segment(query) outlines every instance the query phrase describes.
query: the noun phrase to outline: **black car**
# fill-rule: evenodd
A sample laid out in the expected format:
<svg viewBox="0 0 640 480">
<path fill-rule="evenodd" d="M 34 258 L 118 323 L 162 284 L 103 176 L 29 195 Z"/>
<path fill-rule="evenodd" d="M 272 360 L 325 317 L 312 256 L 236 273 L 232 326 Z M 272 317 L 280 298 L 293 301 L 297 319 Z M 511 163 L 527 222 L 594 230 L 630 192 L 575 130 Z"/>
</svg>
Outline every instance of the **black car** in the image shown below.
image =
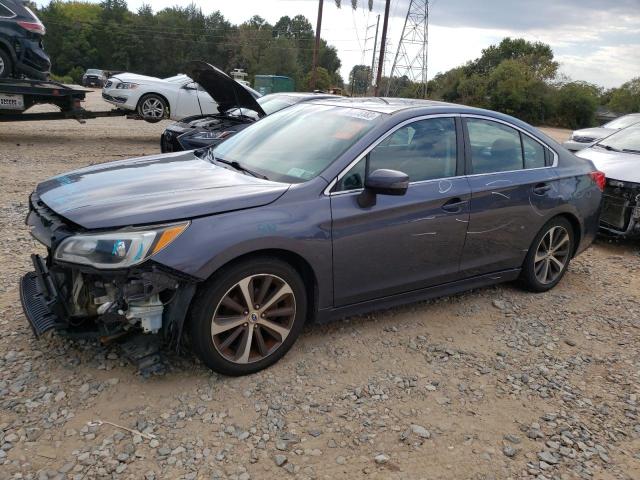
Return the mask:
<svg viewBox="0 0 640 480">
<path fill-rule="evenodd" d="M 82 81 L 82 85 L 86 87 L 96 87 L 103 88 L 103 87 L 107 80 L 107 75 L 105 71 L 98 69 L 88 69 L 83 76 Z"/>
<path fill-rule="evenodd" d="M 51 64 L 49 56 L 44 52 L 42 40 L 46 29 L 36 15 L 20 0 L 0 0 L 0 78 L 17 77 L 23 76 L 39 80 L 48 80 Z"/>
<path fill-rule="evenodd" d="M 271 94 L 256 98 L 252 95 L 245 95 L 237 98 L 233 96 L 228 98 L 229 91 L 240 90 L 237 82 L 207 64 L 200 62 L 193 62 L 187 69 L 187 74 L 206 90 L 209 94 L 218 104 L 219 113 L 213 114 L 189 116 L 168 126 L 161 136 L 161 151 L 164 153 L 195 149 L 217 145 L 263 117 L 290 106 L 305 101 L 337 97 L 333 95 L 317 93 L 281 93 Z"/>
<path fill-rule="evenodd" d="M 24 310 L 37 336 L 53 328 L 62 334 L 92 336 L 105 340 L 135 334 L 156 334 L 177 347 L 186 332 L 191 346 L 206 365 L 219 372 L 234 375 L 253 373 L 274 363 L 292 346 L 305 324 L 514 280 L 536 292 L 548 291 L 560 282 L 572 258 L 588 248 L 596 235 L 605 178 L 591 162 L 574 156 L 540 131 L 512 117 L 490 111 L 430 101 L 395 99 L 327 99 L 297 104 L 262 119 L 216 147 L 95 165 L 40 182 L 31 197 L 28 221 L 33 236 L 47 248 L 47 257 L 32 256 L 34 271 L 22 277 L 21 296 Z"/>
</svg>

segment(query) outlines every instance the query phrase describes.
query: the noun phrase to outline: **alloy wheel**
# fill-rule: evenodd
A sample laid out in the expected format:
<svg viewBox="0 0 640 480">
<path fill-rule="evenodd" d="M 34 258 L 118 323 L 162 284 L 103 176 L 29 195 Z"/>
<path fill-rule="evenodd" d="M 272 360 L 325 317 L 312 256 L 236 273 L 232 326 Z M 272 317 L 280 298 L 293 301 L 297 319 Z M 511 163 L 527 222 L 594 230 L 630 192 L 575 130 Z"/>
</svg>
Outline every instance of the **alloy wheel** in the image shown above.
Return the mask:
<svg viewBox="0 0 640 480">
<path fill-rule="evenodd" d="M 561 226 L 554 226 L 543 236 L 537 248 L 534 260 L 534 270 L 537 280 L 544 285 L 550 284 L 557 280 L 562 273 L 568 262 L 570 257 L 570 249 L 571 243 L 569 234 L 565 228 Z"/>
<path fill-rule="evenodd" d="M 279 277 L 269 274 L 258 274 L 246 277 L 237 283 L 226 292 L 217 306 L 211 322 L 211 334 L 215 348 L 228 361 L 245 364 L 259 361 L 274 353 L 283 343 L 293 327 L 296 314 L 296 303 L 293 291 L 289 284 Z"/>
<path fill-rule="evenodd" d="M 141 110 L 144 117 L 156 119 L 162 119 L 164 116 L 164 111 L 165 109 L 163 104 L 160 99 L 154 98 L 147 98 L 142 104 Z"/>
<path fill-rule="evenodd" d="M 4 61 L 2 57 L 0 55 L 0 77 L 2 76 L 5 70 L 6 66 Z"/>
</svg>

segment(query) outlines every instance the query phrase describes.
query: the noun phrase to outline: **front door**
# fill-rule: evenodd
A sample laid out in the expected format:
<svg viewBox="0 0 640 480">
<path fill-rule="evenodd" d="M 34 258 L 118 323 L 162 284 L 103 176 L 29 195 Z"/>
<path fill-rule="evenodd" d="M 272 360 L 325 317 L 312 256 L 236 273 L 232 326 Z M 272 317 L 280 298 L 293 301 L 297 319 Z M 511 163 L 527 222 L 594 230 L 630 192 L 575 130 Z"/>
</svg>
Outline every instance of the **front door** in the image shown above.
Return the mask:
<svg viewBox="0 0 640 480">
<path fill-rule="evenodd" d="M 341 306 L 453 281 L 459 278 L 459 265 L 468 222 L 470 191 L 467 179 L 458 175 L 462 170 L 461 126 L 454 116 L 417 120 L 394 130 L 343 176 L 339 179 L 331 195 L 335 306 Z M 376 204 L 371 207 L 361 207 L 358 202 L 367 173 L 383 168 L 401 171 L 409 175 L 411 183 L 405 196 L 377 195 Z"/>
<path fill-rule="evenodd" d="M 467 168 L 470 174 L 468 178 L 471 189 L 470 220 L 461 266 L 463 274 L 467 277 L 520 267 L 535 236 L 547 220 L 545 212 L 550 206 L 549 192 L 555 187 L 553 171 L 547 167 L 551 161 L 550 150 L 528 135 L 502 123 L 487 119 L 475 118 L 465 118 L 469 156 Z"/>
<path fill-rule="evenodd" d="M 202 113 L 198 96 L 198 86 L 194 81 L 181 87 L 178 93 L 177 103 L 175 112 L 171 112 L 171 117 L 174 119 L 180 119 L 191 116 L 203 114 Z"/>
</svg>

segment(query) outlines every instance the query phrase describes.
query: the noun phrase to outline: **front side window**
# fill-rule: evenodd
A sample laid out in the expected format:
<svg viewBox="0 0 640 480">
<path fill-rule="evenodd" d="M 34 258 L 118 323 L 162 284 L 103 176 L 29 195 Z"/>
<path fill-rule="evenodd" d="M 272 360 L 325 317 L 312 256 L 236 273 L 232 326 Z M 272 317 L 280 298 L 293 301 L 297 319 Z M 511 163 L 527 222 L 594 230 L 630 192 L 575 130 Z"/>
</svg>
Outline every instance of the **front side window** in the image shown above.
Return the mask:
<svg viewBox="0 0 640 480">
<path fill-rule="evenodd" d="M 316 177 L 367 133 L 382 121 L 384 114 L 376 112 L 346 107 L 315 104 L 299 104 L 282 110 L 266 117 L 240 132 L 215 148 L 212 153 L 215 158 L 229 162 L 237 162 L 244 167 L 260 173 L 272 180 L 290 183 L 301 183 Z"/>
<path fill-rule="evenodd" d="M 407 174 L 412 182 L 452 177 L 456 175 L 457 159 L 457 138 L 454 118 L 435 118 L 417 121 L 400 128 L 386 138 L 374 148 L 338 182 L 336 190 L 349 190 L 363 188 L 366 172 L 372 172 L 378 169 L 390 169 L 400 171 Z"/>
<path fill-rule="evenodd" d="M 471 150 L 472 174 L 483 174 L 524 169 L 523 155 L 519 132 L 515 129 L 493 121 L 477 119 L 467 119 L 466 122 Z"/>
</svg>

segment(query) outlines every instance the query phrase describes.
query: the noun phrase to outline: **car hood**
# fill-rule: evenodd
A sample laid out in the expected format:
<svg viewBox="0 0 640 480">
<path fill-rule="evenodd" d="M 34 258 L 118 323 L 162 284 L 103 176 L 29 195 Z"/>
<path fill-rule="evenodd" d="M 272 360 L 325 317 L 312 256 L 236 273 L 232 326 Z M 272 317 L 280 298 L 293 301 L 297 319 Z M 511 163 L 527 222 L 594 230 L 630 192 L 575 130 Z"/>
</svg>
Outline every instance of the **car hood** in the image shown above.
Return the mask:
<svg viewBox="0 0 640 480">
<path fill-rule="evenodd" d="M 36 193 L 43 202 L 55 212 L 70 221 L 87 229 L 98 229 L 158 223 L 185 219 L 266 205 L 276 200 L 288 189 L 289 185 L 260 179 L 214 164 L 197 156 L 192 152 L 181 152 L 170 154 L 145 157 L 97 165 L 74 171 L 46 180 L 37 186 Z"/>
<path fill-rule="evenodd" d="M 187 75 L 205 89 L 218 105 L 218 111 L 225 112 L 234 108 L 245 108 L 257 112 L 260 117 L 266 116 L 265 112 L 248 90 L 225 73 L 219 69 L 205 62 L 199 61 L 193 61 L 188 63 L 185 69 Z"/>
<path fill-rule="evenodd" d="M 160 83 L 165 82 L 164 80 L 156 77 L 147 76 L 138 74 L 125 72 L 125 73 L 116 74 L 110 77 L 124 82 L 139 83 L 145 84 L 152 83 Z M 189 77 L 184 76 L 185 82 L 189 81 Z"/>
<path fill-rule="evenodd" d="M 587 137 L 593 138 L 597 140 L 602 139 L 608 136 L 617 131 L 616 129 L 612 129 L 600 127 L 596 127 L 594 128 L 590 128 L 578 130 L 573 132 L 572 136 Z"/>
<path fill-rule="evenodd" d="M 597 169 L 605 173 L 607 178 L 627 182 L 640 183 L 640 154 L 609 151 L 596 147 L 585 149 L 575 155 L 592 161 Z"/>
</svg>

